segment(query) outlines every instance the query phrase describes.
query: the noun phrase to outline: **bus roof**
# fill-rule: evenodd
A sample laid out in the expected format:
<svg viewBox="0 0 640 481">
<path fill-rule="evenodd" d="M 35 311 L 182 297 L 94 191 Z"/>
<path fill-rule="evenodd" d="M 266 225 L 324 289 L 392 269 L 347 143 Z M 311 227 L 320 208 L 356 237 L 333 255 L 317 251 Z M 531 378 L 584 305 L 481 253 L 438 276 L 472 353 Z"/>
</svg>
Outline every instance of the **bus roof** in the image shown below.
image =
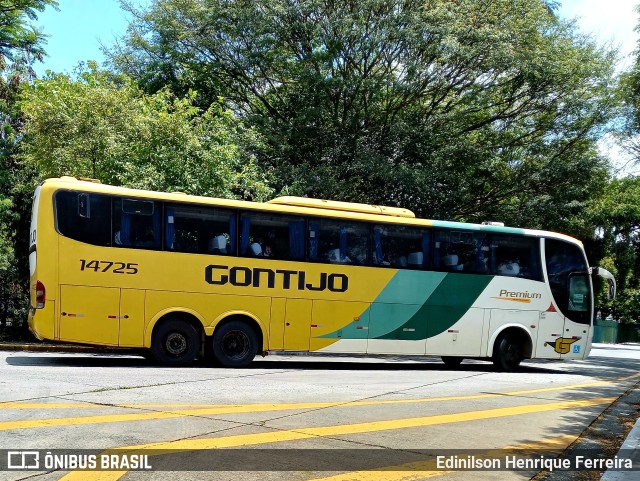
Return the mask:
<svg viewBox="0 0 640 481">
<path fill-rule="evenodd" d="M 278 197 L 268 201 L 267 203 L 273 204 L 315 208 L 346 212 L 352 212 L 392 216 L 396 217 L 415 218 L 415 214 L 411 211 L 407 209 L 394 207 L 355 203 L 328 200 L 289 196 Z"/>
<path fill-rule="evenodd" d="M 185 203 L 214 205 L 229 208 L 268 211 L 273 212 L 349 219 L 383 223 L 438 227 L 449 229 L 464 229 L 497 233 L 557 238 L 582 245 L 582 241 L 567 235 L 555 232 L 487 224 L 486 225 L 452 221 L 446 221 L 416 218 L 414 213 L 407 209 L 392 207 L 289 196 L 278 197 L 265 203 L 190 195 L 179 192 L 168 193 L 115 186 L 101 183 L 92 179 L 78 179 L 74 177 L 64 176 L 63 177 L 46 179 L 42 184 L 43 188 L 53 191 L 61 188 L 83 191 L 127 196 Z"/>
</svg>

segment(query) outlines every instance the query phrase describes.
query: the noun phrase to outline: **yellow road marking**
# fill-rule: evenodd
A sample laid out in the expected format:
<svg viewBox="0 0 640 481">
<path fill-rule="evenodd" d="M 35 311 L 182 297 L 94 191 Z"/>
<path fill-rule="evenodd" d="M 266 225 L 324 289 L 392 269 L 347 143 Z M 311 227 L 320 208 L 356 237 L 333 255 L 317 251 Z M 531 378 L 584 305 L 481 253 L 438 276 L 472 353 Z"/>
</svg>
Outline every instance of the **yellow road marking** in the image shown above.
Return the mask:
<svg viewBox="0 0 640 481">
<path fill-rule="evenodd" d="M 279 431 L 264 433 L 237 435 L 213 438 L 190 439 L 128 446 L 110 449 L 106 453 L 148 454 L 153 456 L 174 453 L 178 450 L 188 451 L 236 447 L 290 441 L 313 438 L 366 433 L 472 421 L 568 409 L 574 410 L 613 402 L 617 398 L 596 398 L 579 401 L 567 401 L 551 403 L 536 404 L 476 411 L 420 417 L 349 424 Z M 124 475 L 125 471 L 111 472 L 98 472 L 74 471 L 61 478 L 61 481 L 115 481 Z"/>
<path fill-rule="evenodd" d="M 453 472 L 437 468 L 436 460 L 429 460 L 385 467 L 370 471 L 354 471 L 326 477 L 312 479 L 306 481 L 411 481 L 448 474 Z M 578 435 L 565 435 L 546 439 L 539 442 L 525 443 L 487 451 L 474 455 L 478 458 L 488 458 L 501 457 L 507 454 L 515 454 L 524 455 L 536 453 L 537 450 L 546 449 L 550 450 L 555 449 L 561 450 L 565 448 L 577 439 Z"/>
<path fill-rule="evenodd" d="M 164 408 L 178 406 L 179 409 L 153 412 L 89 416 L 77 417 L 53 418 L 7 421 L 0 421 L 0 431 L 22 429 L 42 428 L 59 426 L 96 424 L 122 422 L 143 421 L 174 418 L 185 416 L 206 416 L 228 414 L 265 412 L 304 409 L 318 409 L 334 407 L 352 407 L 382 405 L 415 404 L 420 403 L 483 399 L 504 396 L 519 396 L 545 392 L 565 390 L 609 384 L 615 381 L 624 380 L 640 375 L 640 373 L 629 376 L 608 381 L 597 381 L 593 382 L 500 393 L 490 393 L 473 395 L 394 400 L 349 401 L 339 402 L 263 404 L 231 405 L 204 405 L 206 408 L 189 409 L 190 406 L 201 406 L 203 405 L 171 405 L 143 404 L 139 405 L 121 404 L 110 406 L 92 405 L 96 408 Z M 27 409 L 21 406 L 30 406 L 34 409 L 47 409 L 48 403 L 5 403 L 0 405 L 6 409 L 14 409 L 20 405 L 19 409 Z M 84 405 L 69 403 L 58 403 L 53 406 L 75 407 Z"/>
</svg>

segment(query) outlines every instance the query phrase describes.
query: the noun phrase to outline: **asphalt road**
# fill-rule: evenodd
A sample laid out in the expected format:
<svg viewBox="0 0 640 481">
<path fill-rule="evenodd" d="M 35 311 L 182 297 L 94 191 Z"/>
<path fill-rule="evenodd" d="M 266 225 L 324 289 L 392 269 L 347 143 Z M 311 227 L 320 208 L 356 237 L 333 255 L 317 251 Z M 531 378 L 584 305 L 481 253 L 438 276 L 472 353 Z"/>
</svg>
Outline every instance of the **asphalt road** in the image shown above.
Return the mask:
<svg viewBox="0 0 640 481">
<path fill-rule="evenodd" d="M 562 363 L 535 361 L 524 363 L 520 373 L 499 373 L 487 362 L 466 361 L 457 369 L 446 369 L 438 358 L 370 358 L 273 355 L 256 361 L 250 368 L 241 370 L 213 368 L 203 364 L 185 368 L 157 368 L 141 357 L 119 355 L 24 352 L 0 352 L 0 468 L 40 464 L 38 469 L 0 470 L 0 480 L 233 480 L 240 479 L 310 481 L 408 481 L 436 477 L 444 480 L 473 479 L 525 480 L 537 475 L 558 455 L 575 445 L 606 409 L 611 410 L 621 395 L 639 386 L 640 346 L 598 346 L 588 360 Z M 71 469 L 100 464 L 106 459 L 115 470 Z"/>
</svg>

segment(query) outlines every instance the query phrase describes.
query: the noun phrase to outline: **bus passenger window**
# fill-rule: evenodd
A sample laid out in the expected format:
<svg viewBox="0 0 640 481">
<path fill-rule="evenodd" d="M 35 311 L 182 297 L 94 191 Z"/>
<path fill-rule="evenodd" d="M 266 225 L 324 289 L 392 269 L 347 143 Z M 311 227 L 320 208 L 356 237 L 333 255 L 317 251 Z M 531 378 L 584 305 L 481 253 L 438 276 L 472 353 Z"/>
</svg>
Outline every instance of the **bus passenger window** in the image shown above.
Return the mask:
<svg viewBox="0 0 640 481">
<path fill-rule="evenodd" d="M 108 246 L 112 244 L 111 233 L 111 198 L 105 195 L 90 193 L 81 193 L 61 190 L 55 193 L 55 217 L 57 230 L 62 235 L 81 242 L 101 246 Z"/>
<path fill-rule="evenodd" d="M 309 222 L 309 260 L 339 264 L 368 265 L 369 227 L 365 224 L 328 219 L 315 219 Z"/>
<path fill-rule="evenodd" d="M 487 245 L 486 234 L 481 232 L 454 230 L 449 231 L 441 230 L 436 232 L 436 236 L 434 254 L 434 268 L 441 271 L 473 273 L 474 274 L 486 274 L 489 270 L 489 246 Z"/>
<path fill-rule="evenodd" d="M 425 269 L 430 266 L 431 231 L 415 227 L 396 225 L 376 225 L 373 230 L 374 247 L 373 252 L 373 264 L 377 266 L 388 266 L 396 268 Z"/>
<path fill-rule="evenodd" d="M 123 199 L 114 200 L 114 213 L 113 217 L 114 231 L 114 245 L 124 247 L 136 247 L 152 249 L 160 249 L 161 245 L 161 227 L 162 223 L 161 214 L 161 209 L 157 208 L 156 203 L 152 201 L 136 199 Z"/>
<path fill-rule="evenodd" d="M 536 280 L 542 279 L 539 257 L 539 241 L 537 238 L 494 234 L 491 237 L 490 249 L 491 253 L 491 273 L 503 276 L 520 277 Z"/>
<path fill-rule="evenodd" d="M 235 226 L 235 214 L 228 210 L 198 205 L 189 205 L 173 203 L 165 205 L 165 228 L 164 237 L 165 249 L 180 252 L 222 255 L 229 255 L 234 253 Z"/>
<path fill-rule="evenodd" d="M 251 257 L 260 257 L 284 260 L 304 260 L 304 220 L 298 217 L 282 215 L 277 213 L 257 212 L 246 212 L 241 214 L 240 221 L 240 255 Z"/>
</svg>

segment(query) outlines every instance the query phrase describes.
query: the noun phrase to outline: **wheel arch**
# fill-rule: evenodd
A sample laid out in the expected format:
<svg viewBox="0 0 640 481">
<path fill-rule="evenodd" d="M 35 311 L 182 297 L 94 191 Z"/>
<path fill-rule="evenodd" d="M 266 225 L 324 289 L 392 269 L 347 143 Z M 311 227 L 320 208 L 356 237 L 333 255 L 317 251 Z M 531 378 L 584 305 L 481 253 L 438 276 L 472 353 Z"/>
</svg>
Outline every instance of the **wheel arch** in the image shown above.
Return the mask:
<svg viewBox="0 0 640 481">
<path fill-rule="evenodd" d="M 529 359 L 532 357 L 534 344 L 533 335 L 531 331 L 521 324 L 510 323 L 502 326 L 493 333 L 489 339 L 487 347 L 487 357 L 491 358 L 493 356 L 496 342 L 503 334 L 510 333 L 519 337 L 523 342 L 523 350 L 524 358 Z"/>
<path fill-rule="evenodd" d="M 254 331 L 258 340 L 259 352 L 265 352 L 268 348 L 268 338 L 265 332 L 264 327 L 258 318 L 252 314 L 245 311 L 228 311 L 216 318 L 213 325 L 210 335 L 207 328 L 207 335 L 213 336 L 217 330 L 226 324 L 235 321 L 243 322 L 251 327 Z"/>
<path fill-rule="evenodd" d="M 240 321 L 245 323 L 252 327 L 258 339 L 258 346 L 260 346 L 260 352 L 264 352 L 268 350 L 268 337 L 267 332 L 263 324 L 258 317 L 251 313 L 246 311 L 227 311 L 216 318 L 210 327 L 214 327 L 211 330 L 207 327 L 206 332 L 207 336 L 212 335 L 222 326 L 233 321 Z"/>
</svg>

